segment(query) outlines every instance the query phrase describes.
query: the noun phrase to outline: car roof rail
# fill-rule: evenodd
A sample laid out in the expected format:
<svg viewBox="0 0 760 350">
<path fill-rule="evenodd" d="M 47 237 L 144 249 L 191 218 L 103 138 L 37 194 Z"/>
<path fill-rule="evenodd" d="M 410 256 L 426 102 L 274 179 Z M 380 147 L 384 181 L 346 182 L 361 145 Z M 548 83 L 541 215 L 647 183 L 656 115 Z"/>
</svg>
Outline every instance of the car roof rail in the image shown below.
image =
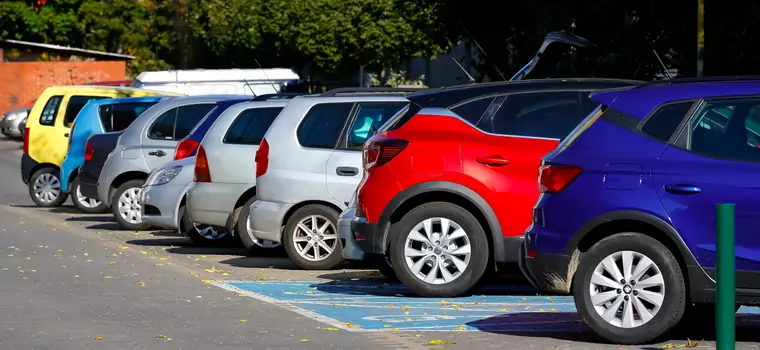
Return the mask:
<svg viewBox="0 0 760 350">
<path fill-rule="evenodd" d="M 264 101 L 271 100 L 290 99 L 294 98 L 298 96 L 305 95 L 302 93 L 273 93 L 269 94 L 265 94 L 259 95 L 254 97 L 251 101 Z"/>
<path fill-rule="evenodd" d="M 659 80 L 650 81 L 637 86 L 637 88 L 667 86 L 671 86 L 679 84 L 693 83 L 722 82 L 736 82 L 745 81 L 760 82 L 760 75 L 747 75 L 745 76 L 718 76 L 696 77 L 679 78 Z"/>
<path fill-rule="evenodd" d="M 400 94 L 404 94 L 412 92 L 417 92 L 429 89 L 428 88 L 422 87 L 396 87 L 398 88 L 390 87 L 345 87 L 341 88 L 337 88 L 329 90 L 321 94 L 320 97 L 331 97 L 335 96 L 339 94 L 364 94 L 381 93 Z"/>
</svg>

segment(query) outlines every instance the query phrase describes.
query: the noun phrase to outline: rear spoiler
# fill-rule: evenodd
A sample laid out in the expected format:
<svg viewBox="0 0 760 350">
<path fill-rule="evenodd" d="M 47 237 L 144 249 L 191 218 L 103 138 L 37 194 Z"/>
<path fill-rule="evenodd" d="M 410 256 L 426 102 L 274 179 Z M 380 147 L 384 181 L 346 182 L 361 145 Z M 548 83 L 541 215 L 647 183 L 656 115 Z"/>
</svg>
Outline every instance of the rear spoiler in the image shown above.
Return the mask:
<svg viewBox="0 0 760 350">
<path fill-rule="evenodd" d="M 590 47 L 594 45 L 588 40 L 580 36 L 562 31 L 555 31 L 547 34 L 541 46 L 532 59 L 513 76 L 510 79 L 510 81 L 521 80 L 535 68 L 544 52 L 549 45 L 555 42 L 559 42 L 580 47 Z"/>
</svg>

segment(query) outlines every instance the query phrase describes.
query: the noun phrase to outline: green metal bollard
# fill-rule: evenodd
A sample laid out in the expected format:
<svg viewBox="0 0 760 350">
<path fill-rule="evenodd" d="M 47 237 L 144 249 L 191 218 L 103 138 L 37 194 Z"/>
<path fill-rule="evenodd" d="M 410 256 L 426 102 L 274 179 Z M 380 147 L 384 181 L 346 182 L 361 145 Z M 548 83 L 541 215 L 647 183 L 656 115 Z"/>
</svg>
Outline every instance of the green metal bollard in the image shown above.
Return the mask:
<svg viewBox="0 0 760 350">
<path fill-rule="evenodd" d="M 735 237 L 735 230 L 734 226 L 735 212 L 734 204 L 724 204 L 717 204 L 716 213 L 716 224 L 717 228 L 716 239 L 716 308 L 717 350 L 735 350 Z"/>
</svg>

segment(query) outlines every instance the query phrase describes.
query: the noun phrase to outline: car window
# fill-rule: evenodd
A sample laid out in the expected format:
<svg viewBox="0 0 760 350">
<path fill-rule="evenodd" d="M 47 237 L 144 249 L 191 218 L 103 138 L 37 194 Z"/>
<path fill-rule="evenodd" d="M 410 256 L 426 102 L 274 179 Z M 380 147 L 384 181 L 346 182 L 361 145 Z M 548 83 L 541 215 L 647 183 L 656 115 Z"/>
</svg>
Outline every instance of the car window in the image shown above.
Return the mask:
<svg viewBox="0 0 760 350">
<path fill-rule="evenodd" d="M 224 143 L 231 144 L 258 145 L 271 125 L 284 107 L 268 107 L 266 108 L 255 108 L 246 110 L 241 112 L 229 128 L 223 140 Z"/>
<path fill-rule="evenodd" d="M 128 103 L 109 105 L 103 105 L 99 107 L 99 116 L 105 132 L 120 131 L 126 129 L 135 119 L 156 102 L 142 102 L 140 103 Z"/>
<path fill-rule="evenodd" d="M 478 125 L 483 115 L 493 101 L 495 97 L 491 96 L 491 97 L 482 98 L 465 103 L 450 109 L 455 113 L 468 122 L 474 126 Z M 491 133 L 490 127 L 489 130 L 483 130 Z"/>
<path fill-rule="evenodd" d="M 84 96 L 71 96 L 69 99 L 64 117 L 64 126 L 71 127 L 71 125 L 74 121 L 76 117 L 81 110 L 89 101 L 94 100 L 104 99 L 108 97 Z"/>
<path fill-rule="evenodd" d="M 40 117 L 39 121 L 40 125 L 52 126 L 54 125 L 56 116 L 61 103 L 64 96 L 53 96 L 48 99 L 45 105 Z"/>
<path fill-rule="evenodd" d="M 717 159 L 760 162 L 760 123 L 760 100 L 752 99 L 744 99 L 740 100 L 707 102 L 690 122 L 689 150 L 697 154 Z"/>
<path fill-rule="evenodd" d="M 656 111 L 654 113 L 647 121 L 642 128 L 642 132 L 659 140 L 664 142 L 668 140 L 675 131 L 693 104 L 693 102 L 681 102 L 663 106 Z"/>
<path fill-rule="evenodd" d="M 297 134 L 298 140 L 302 147 L 319 148 L 325 148 L 334 149 L 336 145 L 348 117 L 353 107 L 354 103 L 322 103 L 314 106 L 310 109 L 304 118 L 298 129 Z"/>
<path fill-rule="evenodd" d="M 210 104 L 198 104 L 179 107 L 177 112 L 176 125 L 174 135 L 174 140 L 179 140 L 185 138 L 195 127 L 216 105 L 214 102 Z"/>
<path fill-rule="evenodd" d="M 580 122 L 585 117 L 580 110 L 578 92 L 550 92 L 526 93 L 509 95 L 505 101 L 493 117 L 493 133 L 501 135 L 509 135 L 561 139 L 568 135 Z"/>
<path fill-rule="evenodd" d="M 407 103 L 402 102 L 398 103 L 359 103 L 354 122 L 347 137 L 347 149 L 361 150 L 364 143 L 371 136 L 387 121 L 402 109 Z"/>
<path fill-rule="evenodd" d="M 173 140 L 174 129 L 177 112 L 178 108 L 173 108 L 158 116 L 149 129 L 148 134 L 149 139 L 161 140 Z"/>
</svg>

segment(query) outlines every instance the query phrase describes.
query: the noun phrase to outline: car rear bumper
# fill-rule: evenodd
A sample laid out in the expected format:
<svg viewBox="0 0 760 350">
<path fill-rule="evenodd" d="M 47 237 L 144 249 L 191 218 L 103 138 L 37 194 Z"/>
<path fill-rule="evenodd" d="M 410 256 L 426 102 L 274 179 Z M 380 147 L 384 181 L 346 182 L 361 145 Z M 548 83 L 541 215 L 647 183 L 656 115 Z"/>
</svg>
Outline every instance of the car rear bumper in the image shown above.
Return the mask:
<svg viewBox="0 0 760 350">
<path fill-rule="evenodd" d="M 21 172 L 21 177 L 24 183 L 28 185 L 32 174 L 32 171 L 39 163 L 31 158 L 27 153 L 23 153 L 21 160 L 20 168 Z"/>
<path fill-rule="evenodd" d="M 276 242 L 281 242 L 281 232 L 284 218 L 289 209 L 293 207 L 294 204 L 257 200 L 249 206 L 250 215 L 249 220 L 253 236 L 258 239 Z"/>
<path fill-rule="evenodd" d="M 539 253 L 534 254 L 532 257 L 528 257 L 525 244 L 521 244 L 520 251 L 519 267 L 525 276 L 533 286 L 540 290 L 547 291 L 551 291 L 565 294 L 569 294 L 570 290 L 570 283 L 573 277 L 568 275 L 571 261 L 571 257 L 563 254 Z"/>
<path fill-rule="evenodd" d="M 354 207 L 348 207 L 340 216 L 338 222 L 338 229 L 339 237 L 343 246 L 342 255 L 345 260 L 358 261 L 364 260 L 364 253 L 357 243 L 351 230 L 351 223 L 354 217 L 355 209 Z"/>
<path fill-rule="evenodd" d="M 141 209 L 144 221 L 159 228 L 173 230 L 178 229 L 179 225 L 179 214 L 178 212 L 179 204 L 187 188 L 187 185 L 178 185 L 165 184 L 154 186 L 146 186 L 142 188 L 141 195 Z"/>
<path fill-rule="evenodd" d="M 228 223 L 229 218 L 234 209 L 235 204 L 238 199 L 247 189 L 248 185 L 221 183 L 194 183 L 187 193 L 186 206 L 190 220 L 196 223 L 225 227 Z"/>
</svg>

